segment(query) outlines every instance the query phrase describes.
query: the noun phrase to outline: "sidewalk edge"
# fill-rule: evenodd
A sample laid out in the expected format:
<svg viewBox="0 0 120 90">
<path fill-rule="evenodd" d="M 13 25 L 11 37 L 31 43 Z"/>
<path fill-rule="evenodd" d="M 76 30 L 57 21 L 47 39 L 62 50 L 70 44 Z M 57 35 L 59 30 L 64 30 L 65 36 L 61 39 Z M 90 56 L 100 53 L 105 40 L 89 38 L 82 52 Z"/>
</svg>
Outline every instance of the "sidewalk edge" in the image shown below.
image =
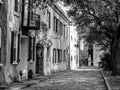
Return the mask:
<svg viewBox="0 0 120 90">
<path fill-rule="evenodd" d="M 105 84 L 107 88 L 107 90 L 112 90 L 111 86 L 109 84 L 107 79 L 104 74 L 102 70 L 100 72 L 104 80 Z"/>
</svg>

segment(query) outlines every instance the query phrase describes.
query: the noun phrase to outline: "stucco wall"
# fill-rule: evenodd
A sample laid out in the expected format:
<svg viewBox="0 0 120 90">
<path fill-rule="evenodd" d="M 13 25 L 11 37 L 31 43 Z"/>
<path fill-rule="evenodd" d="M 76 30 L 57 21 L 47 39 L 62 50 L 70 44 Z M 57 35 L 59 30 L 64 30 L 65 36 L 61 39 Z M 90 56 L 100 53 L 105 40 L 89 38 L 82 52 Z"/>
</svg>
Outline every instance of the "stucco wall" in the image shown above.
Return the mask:
<svg viewBox="0 0 120 90">
<path fill-rule="evenodd" d="M 3 67 L 0 67 L 1 68 L 0 71 L 0 83 L 4 83 L 5 81 L 5 77 L 4 70 L 3 69 L 6 63 L 6 56 L 7 52 L 6 48 L 7 44 L 7 10 L 8 0 L 3 0 L 3 4 L 1 5 L 0 6 L 0 20 L 1 34 L 1 61 L 3 65 Z"/>
</svg>

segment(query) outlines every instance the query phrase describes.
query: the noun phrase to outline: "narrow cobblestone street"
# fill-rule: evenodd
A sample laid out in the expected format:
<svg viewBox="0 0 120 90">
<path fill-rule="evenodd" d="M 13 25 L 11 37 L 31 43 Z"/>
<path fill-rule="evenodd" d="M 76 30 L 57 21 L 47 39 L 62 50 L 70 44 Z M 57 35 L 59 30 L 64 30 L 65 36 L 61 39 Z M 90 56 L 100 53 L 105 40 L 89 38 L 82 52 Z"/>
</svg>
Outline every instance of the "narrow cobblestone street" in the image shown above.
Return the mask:
<svg viewBox="0 0 120 90">
<path fill-rule="evenodd" d="M 60 74 L 53 77 L 44 81 L 30 85 L 27 86 L 19 90 L 106 90 L 105 84 L 103 79 L 99 71 L 94 71 L 96 70 L 90 71 L 82 71 L 76 70 L 78 71 L 68 71 L 60 73 Z M 17 88 L 14 90 L 18 90 Z"/>
</svg>

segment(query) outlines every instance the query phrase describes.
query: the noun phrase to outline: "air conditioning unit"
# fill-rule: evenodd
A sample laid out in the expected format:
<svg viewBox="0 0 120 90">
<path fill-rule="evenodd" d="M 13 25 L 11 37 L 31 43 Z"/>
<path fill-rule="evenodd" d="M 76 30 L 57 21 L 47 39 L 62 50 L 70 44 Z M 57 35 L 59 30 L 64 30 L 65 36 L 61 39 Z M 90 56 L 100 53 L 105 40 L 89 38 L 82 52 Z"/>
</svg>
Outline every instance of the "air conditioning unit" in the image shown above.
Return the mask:
<svg viewBox="0 0 120 90">
<path fill-rule="evenodd" d="M 3 3 L 3 0 L 0 0 L 0 5 L 4 4 Z"/>
</svg>

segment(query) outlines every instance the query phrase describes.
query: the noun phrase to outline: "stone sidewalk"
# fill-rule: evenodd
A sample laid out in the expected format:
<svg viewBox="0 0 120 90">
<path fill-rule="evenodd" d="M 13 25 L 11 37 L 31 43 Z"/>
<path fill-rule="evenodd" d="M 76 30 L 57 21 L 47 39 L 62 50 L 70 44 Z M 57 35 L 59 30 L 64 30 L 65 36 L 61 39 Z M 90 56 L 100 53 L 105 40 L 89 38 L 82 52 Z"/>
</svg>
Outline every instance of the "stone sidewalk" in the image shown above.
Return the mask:
<svg viewBox="0 0 120 90">
<path fill-rule="evenodd" d="M 56 72 L 50 75 L 46 76 L 37 76 L 36 78 L 29 80 L 25 80 L 21 82 L 14 83 L 7 85 L 9 84 L 5 84 L 0 86 L 0 90 L 19 90 L 23 89 L 32 85 L 34 85 L 38 83 L 49 79 L 58 75 L 60 75 L 67 71 L 68 72 L 71 70 L 66 70 L 64 71 Z"/>
<path fill-rule="evenodd" d="M 103 71 L 105 70 L 101 71 L 102 74 L 106 83 L 106 85 L 108 89 L 109 90 L 120 90 L 120 76 L 111 76 L 108 71 Z"/>
</svg>

